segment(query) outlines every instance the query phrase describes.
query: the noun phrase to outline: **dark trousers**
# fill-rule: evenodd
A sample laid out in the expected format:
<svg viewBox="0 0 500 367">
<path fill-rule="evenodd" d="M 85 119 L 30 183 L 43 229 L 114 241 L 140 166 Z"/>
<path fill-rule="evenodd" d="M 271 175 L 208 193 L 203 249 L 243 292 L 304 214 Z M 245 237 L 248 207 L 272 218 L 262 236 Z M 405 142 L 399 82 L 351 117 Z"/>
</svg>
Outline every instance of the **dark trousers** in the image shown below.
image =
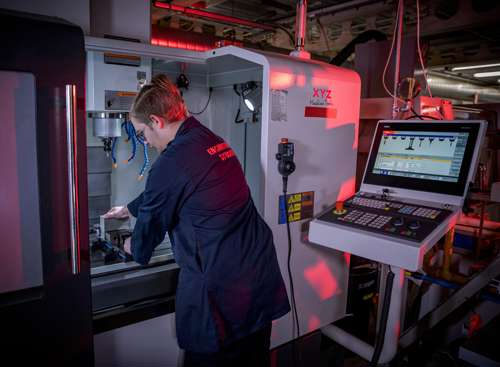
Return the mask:
<svg viewBox="0 0 500 367">
<path fill-rule="evenodd" d="M 207 354 L 195 353 L 187 351 L 185 353 L 184 367 L 268 367 L 270 363 L 270 355 L 269 350 L 270 346 L 271 324 L 268 324 L 266 327 L 235 342 L 225 347 L 218 352 L 213 354 Z"/>
</svg>

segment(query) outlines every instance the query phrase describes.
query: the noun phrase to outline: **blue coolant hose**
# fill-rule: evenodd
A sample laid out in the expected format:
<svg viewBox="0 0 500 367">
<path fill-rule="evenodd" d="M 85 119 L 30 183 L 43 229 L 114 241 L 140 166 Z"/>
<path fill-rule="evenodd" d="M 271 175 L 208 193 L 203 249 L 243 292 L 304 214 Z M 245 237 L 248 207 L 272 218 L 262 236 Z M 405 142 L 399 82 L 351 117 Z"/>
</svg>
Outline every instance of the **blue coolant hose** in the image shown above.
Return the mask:
<svg viewBox="0 0 500 367">
<path fill-rule="evenodd" d="M 138 142 L 142 145 L 143 149 L 144 161 L 139 174 L 138 178 L 139 180 L 143 179 L 145 171 L 149 165 L 149 158 L 147 144 L 143 139 L 136 137 Z"/>
<path fill-rule="evenodd" d="M 131 141 L 132 143 L 132 154 L 128 159 L 126 162 L 127 163 L 131 161 L 135 158 L 137 147 L 137 140 L 135 130 L 131 122 L 130 121 L 126 121 L 125 123 L 124 121 L 124 126 L 127 133 L 127 141 Z"/>
<path fill-rule="evenodd" d="M 115 149 L 118 139 L 118 137 L 114 137 L 113 140 L 111 150 L 111 156 L 113 164 L 113 168 L 117 168 L 117 162 L 115 153 Z"/>
<path fill-rule="evenodd" d="M 139 173 L 138 178 L 139 180 L 143 179 L 145 172 L 149 165 L 150 161 L 148 151 L 147 144 L 144 139 L 137 137 L 135 129 L 133 125 L 130 121 L 126 121 L 121 124 L 121 126 L 127 134 L 126 142 L 131 141 L 132 145 L 132 153 L 130 157 L 123 162 L 127 163 L 131 162 L 135 158 L 137 151 L 137 144 L 139 143 L 143 148 L 143 153 L 144 161 Z M 111 151 L 111 156 L 113 163 L 113 167 L 116 168 L 117 166 L 117 161 L 116 157 L 115 152 L 116 145 L 118 141 L 118 138 L 113 138 L 112 146 Z"/>
</svg>

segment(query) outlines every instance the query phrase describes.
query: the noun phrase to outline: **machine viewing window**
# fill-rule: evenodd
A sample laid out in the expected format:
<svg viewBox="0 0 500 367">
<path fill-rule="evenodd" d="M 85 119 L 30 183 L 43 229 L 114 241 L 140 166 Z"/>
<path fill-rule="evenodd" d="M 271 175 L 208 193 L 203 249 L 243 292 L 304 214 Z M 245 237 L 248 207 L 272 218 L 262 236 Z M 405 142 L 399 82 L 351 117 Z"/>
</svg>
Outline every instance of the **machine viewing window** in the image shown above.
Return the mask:
<svg viewBox="0 0 500 367">
<path fill-rule="evenodd" d="M 2 132 L 0 136 L 0 144 L 2 151 L 0 158 L 0 168 L 2 172 L 2 183 L 0 191 L 0 232 L 2 236 L 0 248 L 0 296 L 4 293 L 25 290 L 43 285 L 42 248 L 40 227 L 39 196 L 36 133 L 36 82 L 34 74 L 21 72 L 0 70 L 0 120 L 2 124 Z"/>
<path fill-rule="evenodd" d="M 475 123 L 461 122 L 380 122 L 377 128 L 363 183 L 376 185 L 457 195 L 461 195 L 464 191 L 469 167 L 472 158 L 480 124 Z"/>
</svg>

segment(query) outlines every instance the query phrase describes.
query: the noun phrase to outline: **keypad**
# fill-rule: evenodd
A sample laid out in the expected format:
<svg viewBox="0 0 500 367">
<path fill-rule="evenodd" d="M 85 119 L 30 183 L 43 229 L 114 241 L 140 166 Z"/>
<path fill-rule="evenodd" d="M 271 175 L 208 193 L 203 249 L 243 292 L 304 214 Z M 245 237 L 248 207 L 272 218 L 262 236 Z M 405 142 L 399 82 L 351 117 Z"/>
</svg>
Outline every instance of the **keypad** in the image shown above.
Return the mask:
<svg viewBox="0 0 500 367">
<path fill-rule="evenodd" d="M 392 218 L 391 216 L 386 216 L 380 215 L 368 225 L 369 227 L 379 229 L 385 226 Z"/>
<path fill-rule="evenodd" d="M 441 212 L 442 211 L 430 208 L 426 208 L 420 207 L 422 208 L 419 208 L 413 212 L 413 215 L 426 218 L 433 219 L 437 218 Z"/>
<path fill-rule="evenodd" d="M 398 211 L 399 213 L 404 214 L 412 214 L 417 208 L 416 206 L 406 205 L 405 205 L 400 209 Z"/>
<path fill-rule="evenodd" d="M 387 202 L 373 199 L 364 198 L 358 197 L 354 197 L 352 201 L 352 203 L 358 205 L 373 208 L 379 209 L 383 209 L 387 206 Z"/>
<path fill-rule="evenodd" d="M 414 203 L 409 203 L 393 201 L 389 198 L 385 201 L 379 196 L 358 194 L 346 200 L 345 204 L 346 213 L 342 214 L 336 213 L 330 210 L 323 215 L 320 219 L 343 225 L 347 225 L 364 231 L 402 238 L 413 241 L 422 241 L 444 218 L 448 216 L 451 212 L 445 209 L 428 207 L 424 207 Z"/>
<path fill-rule="evenodd" d="M 349 222 L 355 222 L 360 216 L 364 214 L 364 212 L 357 210 L 352 210 L 354 211 L 350 211 L 346 216 L 338 218 L 338 220 Z"/>
<path fill-rule="evenodd" d="M 371 213 L 364 213 L 362 216 L 357 219 L 354 223 L 364 226 L 365 226 L 378 216 L 377 214 Z"/>
</svg>

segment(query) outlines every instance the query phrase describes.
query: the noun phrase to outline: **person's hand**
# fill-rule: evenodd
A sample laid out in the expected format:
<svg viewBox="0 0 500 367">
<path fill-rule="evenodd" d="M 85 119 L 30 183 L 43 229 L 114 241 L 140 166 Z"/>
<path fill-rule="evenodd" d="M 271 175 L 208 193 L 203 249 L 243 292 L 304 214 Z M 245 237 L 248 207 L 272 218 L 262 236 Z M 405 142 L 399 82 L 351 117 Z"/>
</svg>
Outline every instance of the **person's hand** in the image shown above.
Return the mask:
<svg viewBox="0 0 500 367">
<path fill-rule="evenodd" d="M 128 208 L 125 206 L 117 206 L 112 208 L 106 213 L 102 216 L 106 219 L 113 219 L 111 218 L 118 219 L 124 219 L 129 217 L 130 215 Z"/>
<path fill-rule="evenodd" d="M 125 239 L 124 246 L 124 251 L 129 254 L 131 255 L 131 237 L 129 237 Z"/>
</svg>

